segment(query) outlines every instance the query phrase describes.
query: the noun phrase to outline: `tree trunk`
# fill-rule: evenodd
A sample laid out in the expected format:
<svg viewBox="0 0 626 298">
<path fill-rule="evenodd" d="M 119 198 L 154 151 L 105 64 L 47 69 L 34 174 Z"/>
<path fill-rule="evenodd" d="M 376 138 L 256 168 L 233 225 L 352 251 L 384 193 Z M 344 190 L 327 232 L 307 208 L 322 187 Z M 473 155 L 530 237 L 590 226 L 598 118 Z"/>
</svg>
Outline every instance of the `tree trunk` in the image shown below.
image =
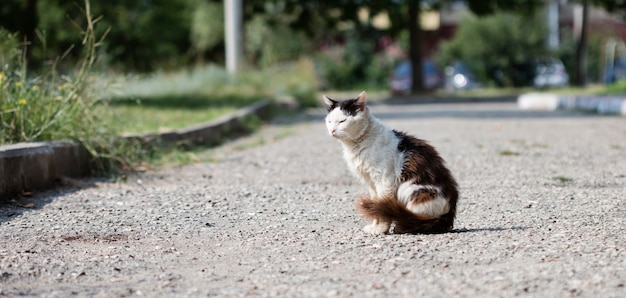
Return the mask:
<svg viewBox="0 0 626 298">
<path fill-rule="evenodd" d="M 576 63 L 575 61 L 576 66 L 574 76 L 574 85 L 579 86 L 585 86 L 586 82 L 587 64 L 587 43 L 588 1 L 584 0 L 582 2 L 583 7 L 582 9 L 582 13 L 581 30 L 579 39 L 577 43 L 575 55 Z"/>
<path fill-rule="evenodd" d="M 409 24 L 408 23 L 409 31 L 409 56 L 412 68 L 412 87 L 411 92 L 415 94 L 423 91 L 422 57 L 421 52 L 421 39 L 420 16 L 420 0 L 409 0 L 409 14 L 408 18 Z"/>
</svg>

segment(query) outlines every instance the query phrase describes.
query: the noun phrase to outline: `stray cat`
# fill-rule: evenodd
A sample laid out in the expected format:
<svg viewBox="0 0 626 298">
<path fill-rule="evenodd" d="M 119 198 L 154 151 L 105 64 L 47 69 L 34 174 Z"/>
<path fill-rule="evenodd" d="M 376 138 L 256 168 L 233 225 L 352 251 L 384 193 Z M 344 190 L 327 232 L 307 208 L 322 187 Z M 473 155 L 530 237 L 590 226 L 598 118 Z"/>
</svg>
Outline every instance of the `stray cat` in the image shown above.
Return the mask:
<svg viewBox="0 0 626 298">
<path fill-rule="evenodd" d="M 369 189 L 369 197 L 363 196 L 358 199 L 355 205 L 359 213 L 373 222 L 363 228 L 364 232 L 372 234 L 386 234 L 394 223 L 393 233 L 422 233 L 426 234 L 447 232 L 452 229 L 455 216 L 458 193 L 456 181 L 435 149 L 425 141 L 387 127 L 369 113 L 366 103 L 366 93 L 362 91 L 357 98 L 343 101 L 335 101 L 323 95 L 323 99 L 327 108 L 326 125 L 330 135 L 340 141 L 343 147 L 343 154 L 349 168 Z"/>
</svg>

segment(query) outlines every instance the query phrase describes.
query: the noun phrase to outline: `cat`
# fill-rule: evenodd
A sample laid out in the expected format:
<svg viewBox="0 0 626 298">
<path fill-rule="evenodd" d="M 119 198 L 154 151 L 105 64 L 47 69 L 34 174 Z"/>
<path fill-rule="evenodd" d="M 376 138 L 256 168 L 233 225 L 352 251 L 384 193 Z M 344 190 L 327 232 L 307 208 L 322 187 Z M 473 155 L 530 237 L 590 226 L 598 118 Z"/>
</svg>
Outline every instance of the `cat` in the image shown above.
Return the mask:
<svg viewBox="0 0 626 298">
<path fill-rule="evenodd" d="M 328 133 L 342 144 L 344 157 L 351 172 L 369 188 L 369 197 L 361 196 L 355 204 L 357 211 L 364 217 L 374 221 L 363 228 L 364 232 L 377 235 L 389 233 L 393 222 L 393 233 L 431 234 L 448 232 L 452 230 L 456 212 L 456 205 L 459 195 L 456 181 L 435 149 L 425 141 L 387 127 L 370 113 L 366 103 L 366 94 L 363 90 L 356 99 L 336 101 L 323 95 L 323 100 L 328 113 L 325 119 Z"/>
</svg>

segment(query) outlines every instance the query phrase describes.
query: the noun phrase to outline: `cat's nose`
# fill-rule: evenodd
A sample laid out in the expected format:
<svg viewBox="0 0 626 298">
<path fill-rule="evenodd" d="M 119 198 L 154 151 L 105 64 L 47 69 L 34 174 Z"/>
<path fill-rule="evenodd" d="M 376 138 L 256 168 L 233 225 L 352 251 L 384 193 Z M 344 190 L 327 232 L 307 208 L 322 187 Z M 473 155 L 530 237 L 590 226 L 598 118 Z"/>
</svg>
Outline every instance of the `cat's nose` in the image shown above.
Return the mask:
<svg viewBox="0 0 626 298">
<path fill-rule="evenodd" d="M 333 135 L 334 137 L 336 130 L 336 129 L 332 129 L 330 132 L 332 136 Z"/>
</svg>

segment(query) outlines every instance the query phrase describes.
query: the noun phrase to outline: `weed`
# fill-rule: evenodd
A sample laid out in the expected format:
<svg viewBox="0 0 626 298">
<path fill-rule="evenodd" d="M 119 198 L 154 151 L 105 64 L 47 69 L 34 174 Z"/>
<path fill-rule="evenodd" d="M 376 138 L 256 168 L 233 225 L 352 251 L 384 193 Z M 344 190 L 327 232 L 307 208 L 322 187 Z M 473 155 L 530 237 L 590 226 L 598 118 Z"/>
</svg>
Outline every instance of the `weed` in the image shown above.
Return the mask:
<svg viewBox="0 0 626 298">
<path fill-rule="evenodd" d="M 86 27 L 81 31 L 84 55 L 72 74 L 64 75 L 57 71 L 56 66 L 61 58 L 57 58 L 45 75 L 32 78 L 28 72 L 24 51 L 19 48 L 12 50 L 22 55 L 3 55 L 2 59 L 8 59 L 12 61 L 3 61 L 0 71 L 0 144 L 55 140 L 73 140 L 82 144 L 94 158 L 97 170 L 111 170 L 120 166 L 130 166 L 134 157 L 129 156 L 137 151 L 133 144 L 121 144 L 117 141 L 115 133 L 107 126 L 106 116 L 95 106 L 107 106 L 100 98 L 92 72 L 97 56 L 96 51 L 106 35 L 96 36 L 94 27 L 98 20 L 91 17 L 89 0 L 85 0 L 84 12 Z M 0 38 L 10 38 L 10 35 L 0 34 Z M 1 40 L 0 44 L 8 44 Z"/>
<path fill-rule="evenodd" d="M 508 150 L 504 150 L 499 152 L 499 155 L 504 156 L 519 156 L 520 154 L 519 152 Z"/>
<path fill-rule="evenodd" d="M 573 178 L 568 177 L 564 176 L 556 176 L 551 179 L 559 181 L 563 183 L 574 181 L 573 180 Z"/>
</svg>

